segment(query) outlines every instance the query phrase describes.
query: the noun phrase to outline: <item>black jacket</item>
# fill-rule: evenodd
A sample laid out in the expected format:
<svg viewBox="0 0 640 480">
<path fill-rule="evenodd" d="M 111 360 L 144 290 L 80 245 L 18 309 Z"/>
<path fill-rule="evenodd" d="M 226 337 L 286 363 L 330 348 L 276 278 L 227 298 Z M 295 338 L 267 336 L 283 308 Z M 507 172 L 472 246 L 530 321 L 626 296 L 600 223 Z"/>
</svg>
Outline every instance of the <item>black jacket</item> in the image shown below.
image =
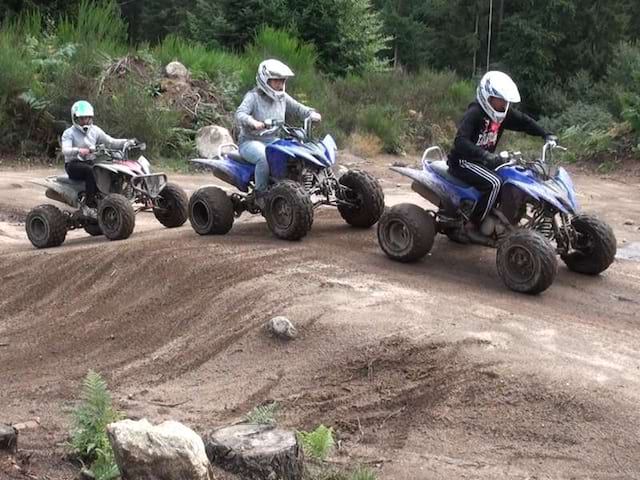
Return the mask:
<svg viewBox="0 0 640 480">
<path fill-rule="evenodd" d="M 522 131 L 535 136 L 544 137 L 551 134 L 546 131 L 532 118 L 514 108 L 510 108 L 502 124 L 498 124 L 492 121 L 476 100 L 469 105 L 456 134 L 454 146 L 449 155 L 448 160 L 449 165 L 454 167 L 459 165 L 460 159 L 476 163 L 484 164 L 488 152 L 493 153 L 495 150 L 504 130 Z"/>
</svg>

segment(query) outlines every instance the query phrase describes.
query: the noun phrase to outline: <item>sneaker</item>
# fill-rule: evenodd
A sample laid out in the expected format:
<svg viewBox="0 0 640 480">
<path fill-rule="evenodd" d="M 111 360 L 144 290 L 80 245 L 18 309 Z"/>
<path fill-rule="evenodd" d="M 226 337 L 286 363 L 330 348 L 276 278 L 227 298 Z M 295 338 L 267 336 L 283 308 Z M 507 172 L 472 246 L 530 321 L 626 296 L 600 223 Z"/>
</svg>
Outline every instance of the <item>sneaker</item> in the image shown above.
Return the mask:
<svg viewBox="0 0 640 480">
<path fill-rule="evenodd" d="M 253 193 L 254 199 L 254 203 L 261 211 L 265 211 L 266 207 L 267 207 L 268 195 L 268 191 L 254 191 Z"/>
<path fill-rule="evenodd" d="M 90 207 L 86 205 L 82 205 L 80 209 L 82 216 L 96 220 L 97 220 L 97 209 L 95 208 Z"/>
</svg>

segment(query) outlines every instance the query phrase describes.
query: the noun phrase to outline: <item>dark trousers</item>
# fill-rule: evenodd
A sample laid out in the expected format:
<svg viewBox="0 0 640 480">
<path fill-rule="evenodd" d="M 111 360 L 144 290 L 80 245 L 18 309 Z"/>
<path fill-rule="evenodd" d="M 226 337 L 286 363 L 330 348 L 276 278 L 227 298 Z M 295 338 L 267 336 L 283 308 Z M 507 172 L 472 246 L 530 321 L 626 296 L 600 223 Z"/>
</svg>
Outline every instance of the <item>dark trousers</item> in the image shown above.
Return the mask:
<svg viewBox="0 0 640 480">
<path fill-rule="evenodd" d="M 456 177 L 474 187 L 482 194 L 480 200 L 477 202 L 471 215 L 471 219 L 478 227 L 494 205 L 500 192 L 501 180 L 494 171 L 481 165 L 463 160 L 459 160 L 459 165 L 450 167 L 449 172 Z"/>
<path fill-rule="evenodd" d="M 89 162 L 79 161 L 72 161 L 65 164 L 65 170 L 71 180 L 85 181 L 85 192 L 87 196 L 87 201 L 93 203 L 97 191 L 97 187 L 93 171 L 93 164 Z"/>
</svg>

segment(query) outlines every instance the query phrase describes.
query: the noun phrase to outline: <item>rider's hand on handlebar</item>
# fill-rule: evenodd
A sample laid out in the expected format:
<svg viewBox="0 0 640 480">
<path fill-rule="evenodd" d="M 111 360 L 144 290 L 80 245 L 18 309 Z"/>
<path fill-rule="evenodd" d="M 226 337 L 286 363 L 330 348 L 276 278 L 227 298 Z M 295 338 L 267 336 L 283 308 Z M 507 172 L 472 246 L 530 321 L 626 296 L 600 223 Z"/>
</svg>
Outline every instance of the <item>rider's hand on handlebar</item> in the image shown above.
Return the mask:
<svg viewBox="0 0 640 480">
<path fill-rule="evenodd" d="M 79 148 L 78 150 L 78 154 L 83 157 L 85 157 L 91 154 L 91 150 L 88 148 Z"/>
<path fill-rule="evenodd" d="M 260 121 L 254 120 L 251 125 L 251 126 L 254 130 L 259 131 L 263 130 L 267 128 L 265 123 Z"/>
<path fill-rule="evenodd" d="M 312 111 L 309 116 L 310 120 L 313 122 L 321 122 L 322 119 L 321 114 L 315 111 Z"/>
<path fill-rule="evenodd" d="M 506 160 L 502 159 L 500 155 L 489 152 L 486 152 L 483 158 L 483 162 L 487 168 L 495 169 L 504 163 L 506 163 Z"/>
<path fill-rule="evenodd" d="M 550 148 L 555 148 L 557 145 L 558 137 L 554 135 L 546 135 L 544 139 L 546 144 L 548 144 L 552 147 Z"/>
</svg>

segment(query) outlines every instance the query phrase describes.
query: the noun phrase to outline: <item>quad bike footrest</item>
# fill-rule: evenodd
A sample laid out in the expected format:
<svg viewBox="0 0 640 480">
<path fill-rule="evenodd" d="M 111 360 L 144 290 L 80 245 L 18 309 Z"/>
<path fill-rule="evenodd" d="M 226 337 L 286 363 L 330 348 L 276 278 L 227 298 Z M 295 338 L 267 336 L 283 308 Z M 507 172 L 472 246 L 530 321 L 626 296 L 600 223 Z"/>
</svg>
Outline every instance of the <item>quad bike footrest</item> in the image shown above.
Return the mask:
<svg viewBox="0 0 640 480">
<path fill-rule="evenodd" d="M 141 192 L 151 198 L 156 198 L 167 184 L 167 176 L 163 173 L 156 173 L 158 174 L 139 175 L 131 177 L 131 184 L 134 190 Z"/>
</svg>

